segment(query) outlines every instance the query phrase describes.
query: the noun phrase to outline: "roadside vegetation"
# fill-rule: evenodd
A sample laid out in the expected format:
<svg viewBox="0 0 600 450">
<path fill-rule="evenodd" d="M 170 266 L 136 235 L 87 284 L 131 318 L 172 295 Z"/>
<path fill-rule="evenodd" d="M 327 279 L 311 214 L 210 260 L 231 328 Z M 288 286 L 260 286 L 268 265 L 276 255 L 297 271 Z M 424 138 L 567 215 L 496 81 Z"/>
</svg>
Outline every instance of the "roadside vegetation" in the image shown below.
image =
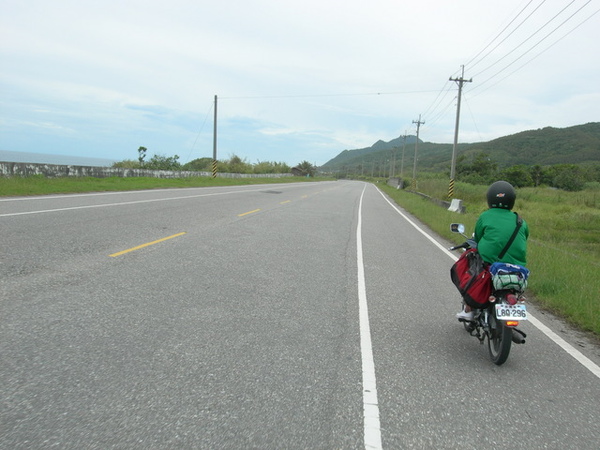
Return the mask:
<svg viewBox="0 0 600 450">
<path fill-rule="evenodd" d="M 199 158 L 182 165 L 179 161 L 179 155 L 169 156 L 159 154 L 155 154 L 151 157 L 147 158 L 147 148 L 142 146 L 138 148 L 138 156 L 137 160 L 133 160 L 129 159 L 114 163 L 113 168 L 156 170 L 183 171 L 212 172 L 213 163 L 213 159 L 208 157 Z M 287 174 L 291 172 L 292 168 L 284 162 L 259 161 L 252 163 L 234 154 L 226 159 L 217 160 L 217 172 L 222 173 L 253 174 Z M 305 176 L 314 176 L 317 168 L 308 161 L 303 161 L 294 168 L 301 174 Z"/>
<path fill-rule="evenodd" d="M 303 161 L 292 169 L 286 163 L 264 162 L 251 163 L 235 155 L 217 162 L 217 173 L 239 174 L 257 176 L 250 178 L 212 177 L 213 158 L 198 158 L 184 165 L 180 164 L 178 155 L 168 156 L 157 154 L 147 159 L 147 148 L 139 147 L 137 160 L 124 160 L 113 164 L 113 168 L 127 169 L 160 170 L 176 172 L 186 171 L 193 172 L 205 172 L 208 176 L 199 176 L 175 178 L 135 177 L 109 177 L 105 178 L 83 177 L 66 177 L 48 178 L 42 175 L 23 177 L 0 177 L 0 196 L 19 196 L 90 192 L 136 190 L 163 188 L 176 188 L 283 183 L 305 181 L 313 181 L 316 174 L 316 167 L 308 161 Z M 292 174 L 296 175 L 277 178 L 259 176 L 259 175 L 282 174 Z"/>
<path fill-rule="evenodd" d="M 167 188 L 183 188 L 242 185 L 285 183 L 315 181 L 314 178 L 301 177 L 263 178 L 259 177 L 255 178 L 189 177 L 183 178 L 121 177 L 96 178 L 90 177 L 70 177 L 48 178 L 41 175 L 26 177 L 0 177 L 0 196 L 23 196 L 57 194 L 112 191 L 122 191 Z"/>
<path fill-rule="evenodd" d="M 600 338 L 600 246 L 600 183 L 590 182 L 582 189 L 574 192 L 541 186 L 517 189 L 517 199 L 514 210 L 524 217 L 530 227 L 530 236 L 528 248 L 528 267 L 531 273 L 528 292 L 541 307 L 563 317 L 582 330 L 592 332 Z M 450 232 L 449 224 L 453 222 L 463 222 L 468 232 L 472 232 L 479 214 L 487 208 L 485 197 L 487 185 L 476 185 L 458 182 L 455 186 L 455 198 L 461 199 L 466 207 L 465 215 L 451 212 L 418 195 L 380 183 L 380 187 L 402 207 L 418 218 L 443 237 L 457 243 L 462 242 L 461 237 Z M 438 199 L 447 199 L 448 179 L 439 174 L 419 174 L 418 191 Z"/>
</svg>

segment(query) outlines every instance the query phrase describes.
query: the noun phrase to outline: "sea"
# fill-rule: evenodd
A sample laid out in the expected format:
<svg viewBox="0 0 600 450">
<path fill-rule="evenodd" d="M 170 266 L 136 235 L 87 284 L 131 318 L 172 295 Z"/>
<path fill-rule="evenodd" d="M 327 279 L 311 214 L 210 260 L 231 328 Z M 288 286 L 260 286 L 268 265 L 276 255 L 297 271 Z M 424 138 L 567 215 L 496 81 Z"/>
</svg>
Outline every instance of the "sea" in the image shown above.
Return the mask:
<svg viewBox="0 0 600 450">
<path fill-rule="evenodd" d="M 10 151 L 0 150 L 0 162 L 34 163 L 45 164 L 68 165 L 100 167 L 110 167 L 116 160 L 68 155 L 60 155 Z"/>
</svg>

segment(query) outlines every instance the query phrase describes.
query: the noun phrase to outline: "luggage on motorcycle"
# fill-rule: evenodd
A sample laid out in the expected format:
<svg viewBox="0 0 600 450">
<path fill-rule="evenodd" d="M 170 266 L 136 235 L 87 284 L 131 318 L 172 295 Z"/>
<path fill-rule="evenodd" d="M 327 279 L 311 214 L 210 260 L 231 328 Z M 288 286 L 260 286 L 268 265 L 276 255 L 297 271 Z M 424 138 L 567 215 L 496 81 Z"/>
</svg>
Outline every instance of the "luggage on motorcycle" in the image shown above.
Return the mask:
<svg viewBox="0 0 600 450">
<path fill-rule="evenodd" d="M 499 262 L 496 262 L 491 265 L 489 269 L 492 279 L 492 284 L 495 290 L 515 290 L 522 293 L 527 287 L 527 280 L 529 275 L 529 271 L 527 268 L 517 265 Z"/>
<path fill-rule="evenodd" d="M 469 249 L 461 254 L 459 258 L 451 268 L 451 279 L 456 286 L 463 297 L 465 303 L 473 308 L 486 308 L 489 304 L 489 298 L 492 292 L 492 285 L 490 272 L 487 270 L 487 266 L 476 249 Z"/>
</svg>

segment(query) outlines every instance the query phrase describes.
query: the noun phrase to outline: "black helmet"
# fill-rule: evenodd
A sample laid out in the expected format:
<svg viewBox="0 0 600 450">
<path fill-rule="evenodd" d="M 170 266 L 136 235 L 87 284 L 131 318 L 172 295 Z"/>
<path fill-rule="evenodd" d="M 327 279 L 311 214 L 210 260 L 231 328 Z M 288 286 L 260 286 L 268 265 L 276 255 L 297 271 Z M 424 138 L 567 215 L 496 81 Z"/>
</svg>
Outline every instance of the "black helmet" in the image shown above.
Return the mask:
<svg viewBox="0 0 600 450">
<path fill-rule="evenodd" d="M 488 188 L 487 195 L 487 203 L 490 208 L 499 208 L 511 210 L 513 208 L 516 198 L 516 194 L 515 190 L 511 184 L 505 181 L 496 181 Z"/>
</svg>

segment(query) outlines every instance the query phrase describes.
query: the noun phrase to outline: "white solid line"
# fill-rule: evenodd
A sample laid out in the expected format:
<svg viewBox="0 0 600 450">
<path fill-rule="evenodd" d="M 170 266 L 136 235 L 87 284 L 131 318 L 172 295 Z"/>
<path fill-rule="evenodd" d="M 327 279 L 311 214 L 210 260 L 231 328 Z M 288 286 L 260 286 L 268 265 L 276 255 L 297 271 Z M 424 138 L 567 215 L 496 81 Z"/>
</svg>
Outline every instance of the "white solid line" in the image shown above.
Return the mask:
<svg viewBox="0 0 600 450">
<path fill-rule="evenodd" d="M 202 197 L 225 195 L 256 191 L 257 189 L 252 190 L 244 190 L 213 193 L 207 193 L 194 195 L 175 197 L 140 200 L 121 202 L 101 204 L 61 208 L 41 210 L 30 211 L 15 213 L 0 214 L 0 217 L 6 217 L 35 214 L 66 211 L 73 210 L 119 206 L 167 201 L 183 200 Z"/>
<path fill-rule="evenodd" d="M 411 220 L 410 218 L 400 211 L 400 209 L 389 200 L 383 193 L 380 189 L 376 187 L 381 195 L 391 207 L 418 231 L 435 245 L 441 250 L 456 261 L 458 258 L 452 253 L 444 247 L 426 232 L 420 228 L 418 224 Z"/>
<path fill-rule="evenodd" d="M 600 379 L 600 367 L 568 343 L 544 324 L 537 319 L 528 314 L 528 321 L 530 322 L 558 345 L 570 355 Z"/>
<path fill-rule="evenodd" d="M 600 367 L 568 343 L 537 319 L 530 314 L 528 314 L 528 321 L 555 343 L 559 346 L 600 379 Z M 384 195 L 382 191 L 377 188 L 377 189 L 382 196 L 396 211 L 400 215 L 415 228 L 455 261 L 459 258 L 445 248 L 430 236 L 415 223 L 404 214 Z"/>
<path fill-rule="evenodd" d="M 164 192 L 172 192 L 176 191 L 183 192 L 194 190 L 204 190 L 227 189 L 240 188 L 244 185 L 234 185 L 232 186 L 212 186 L 198 187 L 176 188 L 152 189 L 146 189 L 123 191 L 110 191 L 85 193 L 65 194 L 53 194 L 34 196 L 0 198 L 0 202 L 18 202 L 34 200 L 52 200 L 68 198 L 74 198 L 91 197 L 130 194 L 144 194 L 150 191 L 153 193 Z M 274 184 L 258 184 L 246 186 L 253 191 L 260 190 L 266 187 L 272 187 Z M 304 181 L 300 183 L 285 183 L 285 186 L 279 186 L 277 187 L 300 186 L 307 185 Z"/>
<path fill-rule="evenodd" d="M 374 362 L 371 337 L 366 290 L 365 275 L 362 244 L 362 206 L 364 194 L 366 188 L 366 184 L 360 198 L 358 214 L 358 220 L 356 237 L 357 241 L 358 292 L 359 304 L 360 341 L 362 364 L 363 392 L 364 438 L 364 444 L 366 449 L 382 449 L 378 402 Z"/>
</svg>

